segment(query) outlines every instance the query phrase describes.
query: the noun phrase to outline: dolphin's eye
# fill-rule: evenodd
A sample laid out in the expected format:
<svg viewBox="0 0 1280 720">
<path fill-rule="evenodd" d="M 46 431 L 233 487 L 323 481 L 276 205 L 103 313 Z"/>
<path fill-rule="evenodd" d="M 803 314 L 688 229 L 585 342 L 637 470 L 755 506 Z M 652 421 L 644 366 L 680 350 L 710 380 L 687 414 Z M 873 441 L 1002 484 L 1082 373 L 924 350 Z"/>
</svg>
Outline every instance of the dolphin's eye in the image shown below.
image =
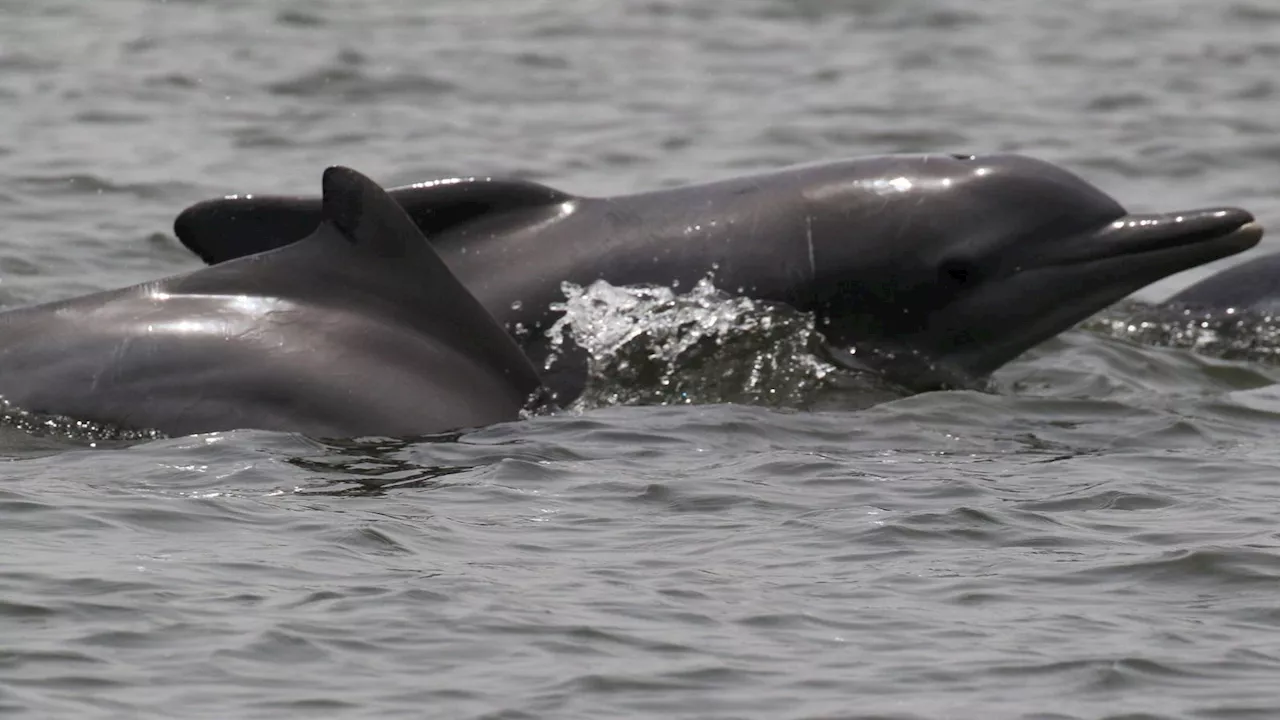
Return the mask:
<svg viewBox="0 0 1280 720">
<path fill-rule="evenodd" d="M 953 258 L 943 261 L 939 268 L 939 283 L 956 286 L 963 286 L 973 282 L 979 278 L 980 272 L 976 264 L 966 259 Z"/>
<path fill-rule="evenodd" d="M 974 155 L 962 154 L 951 154 L 950 156 L 955 159 L 965 161 L 972 160 L 976 159 Z"/>
</svg>

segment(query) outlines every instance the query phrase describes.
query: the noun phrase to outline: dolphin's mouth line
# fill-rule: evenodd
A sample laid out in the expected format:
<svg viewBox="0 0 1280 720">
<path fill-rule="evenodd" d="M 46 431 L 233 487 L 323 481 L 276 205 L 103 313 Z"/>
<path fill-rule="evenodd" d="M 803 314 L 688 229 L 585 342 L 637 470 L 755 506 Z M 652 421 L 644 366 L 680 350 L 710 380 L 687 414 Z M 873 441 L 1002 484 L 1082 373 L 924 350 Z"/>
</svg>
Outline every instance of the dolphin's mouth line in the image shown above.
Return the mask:
<svg viewBox="0 0 1280 720">
<path fill-rule="evenodd" d="M 1210 248 L 1239 252 L 1256 244 L 1263 234 L 1263 227 L 1246 211 L 1235 209 L 1216 210 L 1146 216 L 1132 215 L 1121 218 L 1095 233 L 1073 251 L 1043 256 L 1024 268 L 1063 267 L 1138 256 L 1200 245 Z"/>
<path fill-rule="evenodd" d="M 1175 242 L 1153 242 L 1146 246 L 1138 246 L 1125 249 L 1113 256 L 1117 257 L 1155 252 L 1192 245 L 1212 243 L 1217 242 L 1230 243 L 1249 241 L 1246 247 L 1251 246 L 1261 237 L 1263 230 L 1261 224 L 1255 221 L 1251 221 L 1227 231 L 1207 229 L 1197 231 L 1184 235 Z"/>
</svg>

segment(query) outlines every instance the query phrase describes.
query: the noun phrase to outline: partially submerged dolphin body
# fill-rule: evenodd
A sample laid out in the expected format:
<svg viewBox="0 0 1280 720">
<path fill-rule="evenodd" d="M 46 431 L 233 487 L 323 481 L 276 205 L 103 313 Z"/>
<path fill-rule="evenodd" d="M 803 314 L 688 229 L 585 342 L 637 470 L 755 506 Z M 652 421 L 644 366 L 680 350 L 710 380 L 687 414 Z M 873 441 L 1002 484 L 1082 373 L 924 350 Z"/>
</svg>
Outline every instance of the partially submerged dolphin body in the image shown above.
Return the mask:
<svg viewBox="0 0 1280 720">
<path fill-rule="evenodd" d="M 967 384 L 981 379 L 1026 350 L 1140 288 L 1173 273 L 1244 250 L 1257 242 L 1262 232 L 1248 212 L 1228 208 L 1133 216 L 1107 195 L 1060 167 L 1024 156 L 890 155 L 794 167 L 764 174 L 620 197 L 584 198 L 531 182 L 485 178 L 438 180 L 390 190 L 457 275 L 497 320 L 520 335 L 526 352 L 538 363 L 549 353 L 544 332 L 559 315 L 550 305 L 563 299 L 561 282 L 688 287 L 709 274 L 720 289 L 813 312 L 836 357 L 916 391 Z M 210 264 L 292 243 L 308 234 L 321 219 L 319 199 L 302 197 L 240 196 L 202 202 L 183 211 L 174 222 L 178 239 Z M 564 401 L 576 393 L 586 376 L 583 368 L 543 376 Z"/>
<path fill-rule="evenodd" d="M 156 282 L 0 313 L 0 396 L 22 410 L 178 435 L 241 428 L 302 432 L 314 436 L 420 435 L 513 420 L 540 385 L 538 375 L 519 347 L 451 273 L 403 210 L 381 188 L 353 170 L 337 167 L 326 170 L 315 222 L 300 242 Z"/>
<path fill-rule="evenodd" d="M 1272 253 L 1235 265 L 1196 283 L 1181 291 L 1162 303 L 1162 307 L 1193 310 L 1250 312 L 1260 315 L 1280 315 L 1280 253 Z"/>
</svg>

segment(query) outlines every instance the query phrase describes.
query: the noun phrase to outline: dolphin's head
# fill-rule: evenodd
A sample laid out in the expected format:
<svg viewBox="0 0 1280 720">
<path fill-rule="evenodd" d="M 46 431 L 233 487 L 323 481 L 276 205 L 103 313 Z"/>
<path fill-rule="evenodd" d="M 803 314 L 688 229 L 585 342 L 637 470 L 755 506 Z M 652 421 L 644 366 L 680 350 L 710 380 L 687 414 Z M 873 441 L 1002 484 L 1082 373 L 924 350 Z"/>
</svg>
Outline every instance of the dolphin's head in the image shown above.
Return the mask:
<svg viewBox="0 0 1280 720">
<path fill-rule="evenodd" d="M 814 278 L 812 305 L 818 309 L 820 325 L 836 356 L 881 372 L 915 390 L 960 385 L 979 380 L 1027 350 L 1146 285 L 1183 270 L 1242 251 L 1256 244 L 1263 233 L 1251 214 L 1231 207 L 1156 214 L 1129 214 L 1116 201 L 1074 175 L 1051 164 L 1018 155 L 888 157 L 849 162 L 842 174 L 832 172 L 805 190 Z"/>
</svg>

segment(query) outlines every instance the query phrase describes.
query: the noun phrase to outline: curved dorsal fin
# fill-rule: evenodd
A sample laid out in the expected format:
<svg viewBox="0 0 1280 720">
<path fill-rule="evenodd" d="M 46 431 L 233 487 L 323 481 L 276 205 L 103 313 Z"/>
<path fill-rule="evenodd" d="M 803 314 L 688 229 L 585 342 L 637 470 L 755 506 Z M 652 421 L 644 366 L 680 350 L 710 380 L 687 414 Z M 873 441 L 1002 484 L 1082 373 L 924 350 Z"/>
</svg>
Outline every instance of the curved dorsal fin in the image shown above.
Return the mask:
<svg viewBox="0 0 1280 720">
<path fill-rule="evenodd" d="M 406 258 L 425 247 L 426 242 L 422 233 L 399 206 L 383 190 L 362 174 L 345 167 L 333 166 L 324 171 L 322 181 L 322 217 L 354 245 L 383 258 Z"/>
<path fill-rule="evenodd" d="M 180 242 L 208 264 L 215 264 L 288 245 L 309 235 L 322 219 L 322 201 L 313 197 L 261 196 L 245 195 L 203 201 L 186 208 L 175 219 L 174 230 Z M 420 183 L 391 189 L 387 191 L 406 212 L 422 232 L 429 237 L 483 216 L 525 208 L 552 205 L 572 200 L 572 196 L 550 187 L 525 180 L 486 178 L 453 178 Z"/>
<path fill-rule="evenodd" d="M 369 178 L 350 168 L 335 166 L 325 169 L 322 181 L 321 222 L 306 241 L 349 242 L 363 255 L 373 256 L 380 269 L 373 274 L 373 293 L 382 311 L 400 314 L 420 331 L 463 350 L 472 361 L 489 366 L 526 397 L 542 385 L 538 373 L 512 337 L 456 277 L 399 203 Z M 283 251 L 317 252 L 321 263 L 332 264 L 334 256 L 321 245 L 301 244 Z M 288 277 L 298 276 L 298 257 L 277 257 L 288 269 Z M 338 256 L 344 270 L 352 260 Z M 369 276 L 367 271 L 351 270 L 354 275 Z M 204 269 L 210 273 L 233 265 Z M 262 265 L 273 265 L 268 258 Z"/>
</svg>

